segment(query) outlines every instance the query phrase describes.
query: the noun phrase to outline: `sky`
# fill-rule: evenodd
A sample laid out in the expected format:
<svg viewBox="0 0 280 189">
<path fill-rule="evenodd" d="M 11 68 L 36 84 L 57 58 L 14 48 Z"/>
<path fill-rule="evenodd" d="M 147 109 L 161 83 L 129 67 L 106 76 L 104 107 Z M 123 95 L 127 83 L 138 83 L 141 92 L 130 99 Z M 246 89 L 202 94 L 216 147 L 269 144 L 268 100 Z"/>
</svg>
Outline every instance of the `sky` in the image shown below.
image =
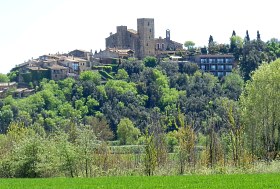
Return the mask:
<svg viewBox="0 0 280 189">
<path fill-rule="evenodd" d="M 137 18 L 154 18 L 155 26 L 155 37 L 165 37 L 165 33 L 166 29 L 170 29 L 171 35 L 171 39 L 177 42 L 183 43 L 188 40 L 194 41 L 197 46 L 203 46 L 208 44 L 209 35 L 212 35 L 215 41 L 219 43 L 228 43 L 233 30 L 240 36 L 244 38 L 247 29 L 251 39 L 255 39 L 259 29 L 262 40 L 266 41 L 272 38 L 280 38 L 279 4 L 279 0 L 257 0 L 253 1 L 239 0 L 165 0 L 158 1 L 146 0 L 135 1 L 131 0 L 0 0 L 0 53 L 1 57 L 0 66 L 0 73 L 7 73 L 16 65 L 33 58 L 37 58 L 42 54 L 66 53 L 74 49 L 95 50 L 105 49 L 105 38 L 109 36 L 110 32 L 116 33 L 116 26 L 124 25 L 131 29 L 137 29 Z"/>
</svg>

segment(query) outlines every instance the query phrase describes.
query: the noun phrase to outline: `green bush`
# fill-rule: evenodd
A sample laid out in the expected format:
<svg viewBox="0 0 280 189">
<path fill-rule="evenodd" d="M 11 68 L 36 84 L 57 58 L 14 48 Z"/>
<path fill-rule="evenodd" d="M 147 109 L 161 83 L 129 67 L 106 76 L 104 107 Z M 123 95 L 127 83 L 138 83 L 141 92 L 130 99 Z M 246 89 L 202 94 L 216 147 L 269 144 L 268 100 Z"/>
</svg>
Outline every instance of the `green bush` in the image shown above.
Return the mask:
<svg viewBox="0 0 280 189">
<path fill-rule="evenodd" d="M 99 70 L 99 73 L 104 77 L 107 79 L 113 79 L 113 76 L 112 76 L 105 71 L 101 70 Z"/>
</svg>

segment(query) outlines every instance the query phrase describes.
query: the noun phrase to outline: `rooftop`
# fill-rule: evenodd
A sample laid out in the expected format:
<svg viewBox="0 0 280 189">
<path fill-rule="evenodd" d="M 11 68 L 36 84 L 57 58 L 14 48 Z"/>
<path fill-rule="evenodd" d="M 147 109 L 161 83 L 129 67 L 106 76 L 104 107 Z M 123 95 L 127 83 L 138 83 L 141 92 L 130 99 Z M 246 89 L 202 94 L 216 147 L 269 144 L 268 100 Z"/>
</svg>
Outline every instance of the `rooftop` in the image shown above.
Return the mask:
<svg viewBox="0 0 280 189">
<path fill-rule="evenodd" d="M 66 61 L 73 62 L 87 62 L 87 60 L 75 57 L 69 57 L 65 59 Z"/>
<path fill-rule="evenodd" d="M 195 57 L 204 58 L 231 58 L 235 57 L 231 54 L 208 54 L 206 55 L 198 55 Z"/>
<path fill-rule="evenodd" d="M 27 69 L 35 71 L 45 71 L 48 70 L 40 67 L 34 66 L 33 66 L 31 67 L 27 67 Z"/>
<path fill-rule="evenodd" d="M 55 65 L 50 66 L 49 68 L 52 70 L 63 70 L 68 69 L 66 67 L 55 64 Z"/>
<path fill-rule="evenodd" d="M 15 82 L 10 82 L 6 83 L 0 83 L 0 86 L 3 87 L 8 86 L 12 86 L 18 84 Z"/>
<path fill-rule="evenodd" d="M 127 31 L 133 33 L 133 34 L 137 34 L 137 31 L 133 29 L 127 29 Z"/>
</svg>

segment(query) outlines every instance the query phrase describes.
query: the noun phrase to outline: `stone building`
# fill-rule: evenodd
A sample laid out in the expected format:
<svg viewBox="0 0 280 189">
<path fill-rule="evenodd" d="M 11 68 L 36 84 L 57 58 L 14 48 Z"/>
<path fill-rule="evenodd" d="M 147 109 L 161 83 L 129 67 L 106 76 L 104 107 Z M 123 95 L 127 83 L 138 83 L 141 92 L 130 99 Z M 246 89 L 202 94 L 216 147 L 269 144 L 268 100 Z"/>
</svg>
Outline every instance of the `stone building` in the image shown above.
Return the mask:
<svg viewBox="0 0 280 189">
<path fill-rule="evenodd" d="M 126 49 L 130 49 L 134 52 L 134 56 L 137 58 L 142 59 L 147 56 L 155 56 L 158 54 L 162 54 L 163 51 L 168 51 L 170 50 L 175 51 L 179 49 L 183 49 L 183 45 L 174 41 L 170 40 L 170 30 L 166 31 L 166 39 L 159 38 L 155 38 L 155 34 L 154 19 L 152 18 L 137 18 L 137 31 L 131 29 L 127 29 L 127 26 L 117 26 L 117 33 L 113 34 L 111 33 L 109 37 L 106 40 L 106 48 Z"/>
<path fill-rule="evenodd" d="M 68 68 L 63 66 L 57 65 L 53 65 L 49 67 L 50 72 L 50 74 L 51 72 L 50 77 L 52 80 L 57 80 L 55 81 L 65 79 L 67 77 L 68 69 Z"/>
<path fill-rule="evenodd" d="M 68 53 L 68 55 L 83 59 L 90 61 L 92 61 L 92 57 L 93 55 L 92 50 L 90 51 L 88 51 L 77 49 L 74 50 Z"/>
</svg>

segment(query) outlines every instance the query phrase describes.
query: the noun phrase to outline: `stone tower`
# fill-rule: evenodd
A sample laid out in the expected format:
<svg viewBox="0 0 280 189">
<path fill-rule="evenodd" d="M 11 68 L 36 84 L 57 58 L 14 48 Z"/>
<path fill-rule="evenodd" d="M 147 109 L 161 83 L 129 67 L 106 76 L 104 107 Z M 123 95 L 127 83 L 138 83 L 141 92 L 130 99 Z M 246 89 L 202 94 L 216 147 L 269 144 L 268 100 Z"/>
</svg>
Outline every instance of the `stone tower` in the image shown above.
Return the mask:
<svg viewBox="0 0 280 189">
<path fill-rule="evenodd" d="M 152 18 L 138 18 L 137 21 L 137 30 L 139 37 L 139 58 L 143 59 L 144 57 L 149 56 L 154 56 L 155 54 L 155 42 L 154 33 L 155 35 L 154 26 L 154 19 Z"/>
<path fill-rule="evenodd" d="M 117 35 L 116 40 L 117 46 L 115 47 L 120 48 L 127 48 L 127 26 L 117 26 Z"/>
<path fill-rule="evenodd" d="M 170 30 L 168 28 L 166 31 L 166 40 L 169 41 L 170 41 Z"/>
</svg>

